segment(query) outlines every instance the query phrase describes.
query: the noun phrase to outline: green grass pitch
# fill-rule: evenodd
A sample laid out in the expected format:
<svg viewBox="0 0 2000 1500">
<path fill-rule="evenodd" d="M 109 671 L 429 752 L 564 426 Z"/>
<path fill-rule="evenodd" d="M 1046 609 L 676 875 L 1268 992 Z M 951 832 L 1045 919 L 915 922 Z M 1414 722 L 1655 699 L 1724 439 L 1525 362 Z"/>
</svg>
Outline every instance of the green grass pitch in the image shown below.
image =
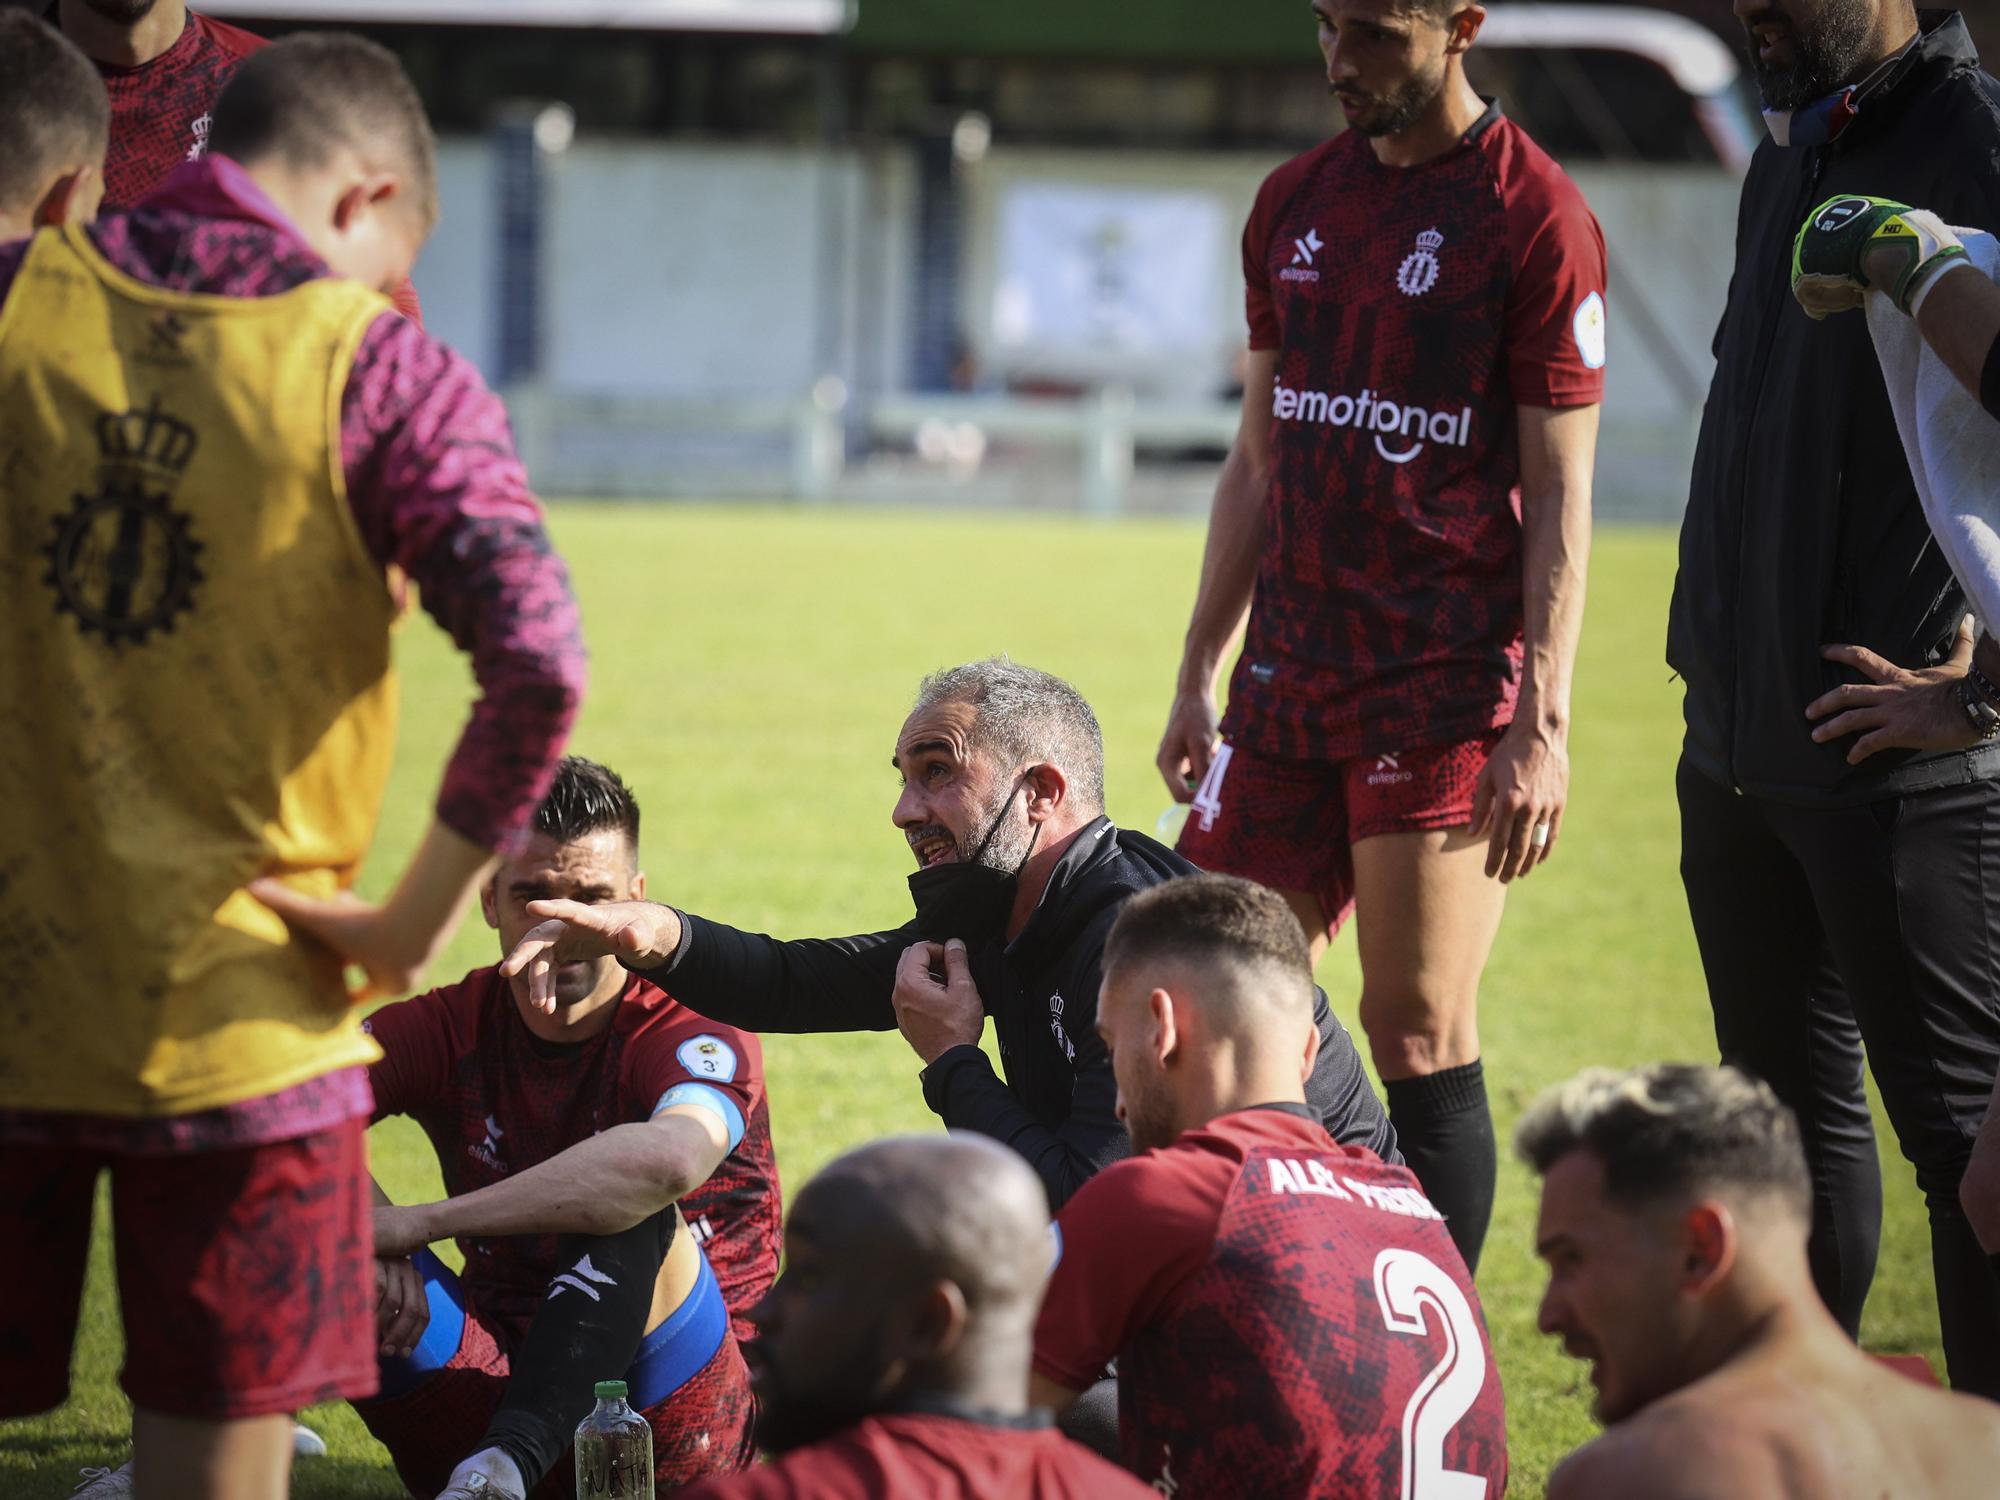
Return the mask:
<svg viewBox="0 0 2000 1500">
<path fill-rule="evenodd" d="M 593 657 L 591 695 L 572 748 L 619 768 L 645 806 L 644 859 L 656 896 L 752 928 L 801 937 L 880 929 L 906 917 L 908 854 L 890 825 L 892 740 L 920 673 L 998 650 L 1072 678 L 1103 718 L 1112 817 L 1148 832 L 1168 800 L 1151 764 L 1196 577 L 1202 534 L 1197 524 L 736 507 L 577 505 L 554 507 L 554 532 L 574 571 Z M 1714 1056 L 1705 1000 L 1677 874 L 1672 770 L 1679 740 L 1678 693 L 1660 659 L 1674 542 L 1663 530 L 1612 530 L 1598 536 L 1575 704 L 1573 800 L 1557 860 L 1514 891 L 1483 990 L 1484 1051 L 1503 1143 L 1535 1091 L 1585 1065 Z M 1534 1330 L 1541 1278 L 1530 1247 L 1535 1197 L 1526 1171 L 1506 1160 L 1480 1284 L 1508 1400 L 1515 1496 L 1541 1495 L 1553 1463 L 1593 1432 L 1580 1368 Z M 939 1128 L 920 1100 L 916 1060 L 897 1036 L 769 1038 L 767 1052 L 779 1163 L 791 1191 L 838 1151 L 884 1133 Z M 56 1413 L 0 1426 L 0 1494 L 27 1500 L 69 1495 L 81 1465 L 119 1464 L 129 1455 L 129 1411 L 116 1383 L 121 1341 L 101 1217 L 69 1403 Z M 404 708 L 399 759 L 362 890 L 380 895 L 411 851 L 470 695 L 470 677 L 439 632 L 417 615 L 401 636 Z M 1866 1332 L 1870 1347 L 1939 1356 L 1925 1221 L 1908 1171 L 1885 1134 L 1888 1222 Z M 309 1412 L 332 1452 L 296 1467 L 295 1495 L 390 1498 L 402 1493 L 383 1452 L 344 1408 Z M 436 1164 L 415 1128 L 391 1121 L 371 1137 L 376 1173 L 399 1200 L 436 1191 Z M 472 915 L 432 974 L 443 981 L 495 958 L 495 939 Z M 1330 952 L 1321 975 L 1350 1028 L 1359 984 L 1351 939 Z"/>
</svg>

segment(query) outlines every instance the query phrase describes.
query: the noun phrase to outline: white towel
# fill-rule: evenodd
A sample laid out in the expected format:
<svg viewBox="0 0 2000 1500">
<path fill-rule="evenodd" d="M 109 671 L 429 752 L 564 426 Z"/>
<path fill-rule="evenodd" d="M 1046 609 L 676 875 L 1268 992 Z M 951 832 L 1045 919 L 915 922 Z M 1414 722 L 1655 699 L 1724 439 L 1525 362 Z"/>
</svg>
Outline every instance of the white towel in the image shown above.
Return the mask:
<svg viewBox="0 0 2000 1500">
<path fill-rule="evenodd" d="M 1987 413 L 1921 338 L 1912 319 L 1899 311 L 1885 294 L 1876 291 L 1868 296 L 1866 314 L 1905 453 L 1928 523 L 1980 623 L 1991 631 L 2000 620 L 2000 420 Z M 1956 228 L 1973 266 L 1991 279 L 2000 279 L 2000 241 L 1983 232 Z"/>
</svg>

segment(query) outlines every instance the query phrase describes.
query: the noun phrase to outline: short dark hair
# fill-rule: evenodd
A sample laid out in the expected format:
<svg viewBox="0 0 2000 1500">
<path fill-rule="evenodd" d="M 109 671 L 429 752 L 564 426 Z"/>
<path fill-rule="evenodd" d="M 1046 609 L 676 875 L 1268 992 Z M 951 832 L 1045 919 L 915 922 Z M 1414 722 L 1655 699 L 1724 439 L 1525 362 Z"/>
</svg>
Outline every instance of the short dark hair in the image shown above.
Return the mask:
<svg viewBox="0 0 2000 1500">
<path fill-rule="evenodd" d="M 563 844 L 608 828 L 622 831 L 636 852 L 640 827 L 640 808 L 630 789 L 614 771 L 584 757 L 569 755 L 560 760 L 554 781 L 533 819 L 534 830 Z"/>
<path fill-rule="evenodd" d="M 1729 1189 L 1779 1200 L 1803 1221 L 1811 1218 L 1811 1189 L 1797 1120 L 1767 1084 L 1729 1066 L 1659 1063 L 1626 1071 L 1592 1068 L 1544 1093 L 1521 1120 L 1516 1137 L 1517 1153 L 1540 1175 L 1575 1149 L 1589 1151 L 1602 1165 L 1608 1197 L 1635 1208 L 1671 1198 Z"/>
<path fill-rule="evenodd" d="M 1264 886 L 1231 875 L 1201 874 L 1173 879 L 1132 896 L 1123 906 L 1106 939 L 1102 962 L 1106 975 L 1135 960 L 1229 960 L 1273 966 L 1310 991 L 1313 982 L 1310 952 L 1297 918 L 1284 898 Z"/>
<path fill-rule="evenodd" d="M 436 210 L 435 138 L 419 96 L 395 55 L 376 43 L 346 32 L 289 35 L 251 54 L 239 67 L 214 105 L 210 149 L 245 162 L 276 155 L 295 169 L 307 170 L 326 164 L 334 150 L 344 145 L 369 162 L 406 173 L 418 206 L 432 219 Z"/>
<path fill-rule="evenodd" d="M 35 207 L 31 200 L 57 172 L 70 167 L 101 162 L 108 143 L 110 110 L 107 94 L 97 69 L 75 45 L 53 28 L 25 10 L 0 8 L 0 210 L 19 215 Z"/>
</svg>

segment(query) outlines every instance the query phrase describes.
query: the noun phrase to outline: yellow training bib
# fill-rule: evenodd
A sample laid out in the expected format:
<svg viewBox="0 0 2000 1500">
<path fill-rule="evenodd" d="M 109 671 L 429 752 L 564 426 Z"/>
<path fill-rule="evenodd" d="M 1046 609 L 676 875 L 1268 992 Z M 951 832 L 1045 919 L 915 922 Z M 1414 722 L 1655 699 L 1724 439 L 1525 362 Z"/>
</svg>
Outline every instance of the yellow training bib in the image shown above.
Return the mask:
<svg viewBox="0 0 2000 1500">
<path fill-rule="evenodd" d="M 110 266 L 78 230 L 39 232 L 0 312 L 0 837 L 0 946 L 10 998 L 0 1018 L 0 1108 L 142 1116 L 180 1114 L 263 1095 L 379 1055 L 351 1012 L 337 961 L 302 942 L 243 888 L 264 873 L 327 896 L 350 880 L 372 837 L 394 742 L 393 602 L 349 512 L 338 441 L 340 401 L 357 346 L 388 301 L 352 282 L 320 279 L 271 298 L 239 299 L 173 292 L 141 284 Z"/>
</svg>

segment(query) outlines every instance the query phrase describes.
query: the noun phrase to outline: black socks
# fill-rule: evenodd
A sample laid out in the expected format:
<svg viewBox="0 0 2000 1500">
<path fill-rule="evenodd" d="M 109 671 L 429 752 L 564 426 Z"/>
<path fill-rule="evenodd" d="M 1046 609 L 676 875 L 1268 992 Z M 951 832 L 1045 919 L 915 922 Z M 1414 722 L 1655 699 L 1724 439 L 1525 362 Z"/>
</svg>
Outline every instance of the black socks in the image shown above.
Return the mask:
<svg viewBox="0 0 2000 1500">
<path fill-rule="evenodd" d="M 1476 1272 L 1492 1211 L 1497 1173 L 1495 1135 L 1480 1061 L 1420 1077 L 1385 1082 L 1384 1089 L 1401 1151 L 1431 1201 L 1446 1218 L 1447 1227 L 1469 1270 Z"/>
<path fill-rule="evenodd" d="M 499 1448 L 516 1462 L 531 1491 L 571 1444 L 576 1426 L 593 1407 L 596 1381 L 624 1378 L 643 1339 L 659 1273 L 675 1233 L 675 1209 L 671 1206 L 617 1236 L 565 1235 L 559 1243 L 559 1270 L 550 1282 L 550 1292 L 513 1357 L 506 1392 L 480 1446 Z"/>
</svg>

